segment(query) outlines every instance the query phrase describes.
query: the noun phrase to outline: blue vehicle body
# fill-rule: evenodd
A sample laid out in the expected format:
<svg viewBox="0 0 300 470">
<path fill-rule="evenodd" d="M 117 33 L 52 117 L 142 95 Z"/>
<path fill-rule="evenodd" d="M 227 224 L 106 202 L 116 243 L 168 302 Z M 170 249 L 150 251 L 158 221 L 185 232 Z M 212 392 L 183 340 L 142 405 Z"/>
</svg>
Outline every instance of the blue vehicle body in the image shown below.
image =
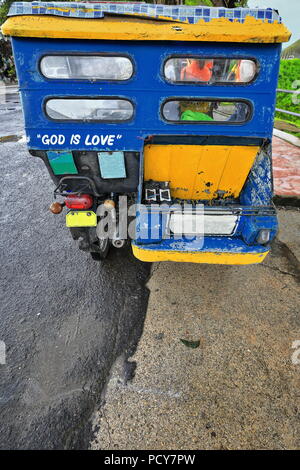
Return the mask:
<svg viewBox="0 0 300 470">
<path fill-rule="evenodd" d="M 12 42 L 23 108 L 28 146 L 31 154 L 43 159 L 52 178 L 58 187 L 68 180 L 67 192 L 81 192 L 77 184 L 87 181 L 94 199 L 93 211 L 107 197 L 130 194 L 138 205 L 144 203 L 144 150 L 146 144 L 161 145 L 186 145 L 188 159 L 188 146 L 258 147 L 259 151 L 238 196 L 193 200 L 188 202 L 202 204 L 204 213 L 212 215 L 222 210 L 222 214 L 235 214 L 237 218 L 234 230 L 230 235 L 213 235 L 175 238 L 165 236 L 167 220 L 164 213 L 154 214 L 138 207 L 133 251 L 136 256 L 145 261 L 164 260 L 193 261 L 192 256 L 201 253 L 212 255 L 231 255 L 222 257 L 207 256 L 202 262 L 245 264 L 261 261 L 269 250 L 269 244 L 277 233 L 277 218 L 272 201 L 273 197 L 271 147 L 281 47 L 281 43 L 267 43 L 148 40 L 91 40 L 63 38 L 56 39 L 44 37 L 16 37 L 12 32 Z M 249 60 L 256 62 L 256 76 L 248 83 L 176 83 L 168 81 L 164 76 L 164 65 L 170 57 L 196 57 L 203 58 Z M 132 77 L 125 81 L 45 78 L 41 70 L 42 58 L 52 55 L 73 55 L 78 56 L 113 55 L 129 58 L 134 67 Z M 46 104 L 48 100 L 62 98 L 116 98 L 131 101 L 133 108 L 133 115 L 128 121 L 118 122 L 58 120 L 47 115 Z M 228 119 L 221 122 L 168 122 L 162 113 L 162 107 L 169 99 L 204 100 L 247 103 L 250 108 L 249 118 L 244 123 L 232 122 Z M 108 152 L 119 152 L 125 162 L 126 177 L 104 177 L 101 173 L 99 154 L 103 155 Z M 72 159 L 69 173 L 55 174 L 50 160 L 59 157 Z M 81 227 L 75 228 L 72 233 L 75 239 L 88 232 Z M 247 261 L 229 256 L 240 254 L 257 255 Z M 97 248 L 91 248 L 87 236 L 84 250 L 97 252 Z M 267 238 L 259 237 L 263 232 L 267 232 Z M 184 260 L 184 252 L 192 255 Z"/>
<path fill-rule="evenodd" d="M 29 139 L 29 148 L 48 151 L 50 146 L 42 141 L 42 135 L 63 134 L 66 139 L 61 148 L 72 150 L 113 150 L 142 151 L 146 138 L 153 135 L 218 136 L 230 136 L 238 138 L 248 138 L 271 139 L 272 135 L 281 45 L 275 44 L 242 44 L 178 43 L 134 42 L 82 41 L 13 38 L 12 40 L 24 112 L 26 133 Z M 259 69 L 257 77 L 252 83 L 245 85 L 213 85 L 171 84 L 164 79 L 162 71 L 164 62 L 171 56 L 181 55 L 186 56 L 195 54 L 206 57 L 227 58 L 227 57 L 256 59 Z M 134 64 L 134 76 L 126 82 L 45 79 L 40 71 L 39 64 L 42 56 L 53 54 L 73 54 L 111 53 L 130 56 Z M 208 124 L 179 125 L 165 122 L 161 115 L 161 104 L 171 97 L 196 97 L 234 99 L 244 99 L 252 104 L 252 118 L 246 123 L 241 125 L 228 123 L 224 125 Z M 133 101 L 135 109 L 134 117 L 130 122 L 114 124 L 91 122 L 87 123 L 57 122 L 48 119 L 44 110 L 44 104 L 49 97 L 94 97 L 99 95 L 124 97 Z M 115 139 L 112 145 L 92 146 L 91 136 L 105 134 L 121 135 L 121 139 Z M 71 134 L 81 134 L 81 141 L 76 145 L 71 142 Z M 61 145 L 57 145 L 52 149 L 59 150 Z"/>
</svg>

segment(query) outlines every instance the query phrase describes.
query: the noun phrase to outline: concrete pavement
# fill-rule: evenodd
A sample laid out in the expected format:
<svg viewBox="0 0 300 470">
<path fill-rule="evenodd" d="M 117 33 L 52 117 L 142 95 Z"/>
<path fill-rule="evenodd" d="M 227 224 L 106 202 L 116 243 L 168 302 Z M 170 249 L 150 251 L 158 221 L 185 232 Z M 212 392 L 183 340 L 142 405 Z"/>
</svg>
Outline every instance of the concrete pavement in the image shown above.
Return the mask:
<svg viewBox="0 0 300 470">
<path fill-rule="evenodd" d="M 300 366 L 292 363 L 293 341 L 300 340 L 300 318 L 299 263 L 292 249 L 296 240 L 294 229 L 300 225 L 300 211 L 280 212 L 281 225 L 281 239 L 274 244 L 272 252 L 263 264 L 243 267 L 164 263 L 154 264 L 149 284 L 150 296 L 143 334 L 135 354 L 130 360 L 136 363 L 135 376 L 127 382 L 122 357 L 115 363 L 107 390 L 105 403 L 95 416 L 94 423 L 98 430 L 91 445 L 93 449 L 291 449 L 300 448 Z M 194 349 L 183 344 L 182 339 L 194 346 L 200 340 L 200 346 Z M 292 229 L 287 223 L 293 219 Z"/>
<path fill-rule="evenodd" d="M 284 243 L 291 253 L 299 262 L 300 260 L 300 209 L 286 209 L 282 208 L 278 210 L 279 232 L 278 236 L 281 242 Z"/>
</svg>

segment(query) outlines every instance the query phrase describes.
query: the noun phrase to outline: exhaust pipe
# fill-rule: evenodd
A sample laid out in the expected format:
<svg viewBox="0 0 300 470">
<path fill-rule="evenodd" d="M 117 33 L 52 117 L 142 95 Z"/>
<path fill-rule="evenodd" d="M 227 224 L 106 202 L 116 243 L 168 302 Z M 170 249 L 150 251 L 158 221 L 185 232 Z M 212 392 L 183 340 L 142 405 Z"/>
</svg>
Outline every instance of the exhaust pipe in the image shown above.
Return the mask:
<svg viewBox="0 0 300 470">
<path fill-rule="evenodd" d="M 116 248 L 122 248 L 124 246 L 125 242 L 125 240 L 123 239 L 113 239 L 112 241 L 112 245 Z"/>
<path fill-rule="evenodd" d="M 112 200 L 108 199 L 104 201 L 104 206 L 107 211 L 110 212 L 111 217 L 113 222 L 116 222 L 117 216 L 116 218 L 116 213 L 115 202 Z M 121 248 L 125 245 L 125 240 L 123 239 L 118 238 L 117 233 L 118 235 L 118 227 L 116 227 L 116 231 L 115 232 L 114 237 L 111 242 L 114 247 L 117 248 Z"/>
</svg>

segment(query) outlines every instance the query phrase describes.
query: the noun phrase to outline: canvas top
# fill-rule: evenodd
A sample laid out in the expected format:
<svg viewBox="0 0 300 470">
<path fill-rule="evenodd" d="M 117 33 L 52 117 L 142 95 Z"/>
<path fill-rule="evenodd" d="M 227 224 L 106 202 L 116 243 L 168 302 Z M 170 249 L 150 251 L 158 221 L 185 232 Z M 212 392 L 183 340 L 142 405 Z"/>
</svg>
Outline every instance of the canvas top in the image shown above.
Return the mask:
<svg viewBox="0 0 300 470">
<path fill-rule="evenodd" d="M 103 18 L 105 14 L 126 15 L 144 17 L 155 19 L 167 19 L 195 24 L 202 20 L 208 22 L 216 18 L 226 18 L 232 21 L 243 23 L 248 16 L 271 23 L 277 22 L 281 24 L 282 20 L 277 11 L 271 8 L 263 9 L 238 8 L 232 9 L 218 7 L 184 6 L 179 6 L 157 5 L 142 3 L 100 3 L 42 2 L 14 2 L 9 11 L 8 16 L 25 15 L 51 15 L 74 18 Z"/>
</svg>

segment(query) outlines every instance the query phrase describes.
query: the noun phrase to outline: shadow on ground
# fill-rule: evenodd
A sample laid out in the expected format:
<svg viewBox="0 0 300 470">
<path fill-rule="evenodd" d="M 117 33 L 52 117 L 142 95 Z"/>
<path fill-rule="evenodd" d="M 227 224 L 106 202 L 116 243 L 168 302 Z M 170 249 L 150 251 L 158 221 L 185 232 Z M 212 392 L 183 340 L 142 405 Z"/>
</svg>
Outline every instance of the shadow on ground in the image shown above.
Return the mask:
<svg viewBox="0 0 300 470">
<path fill-rule="evenodd" d="M 6 365 L 0 365 L 0 449 L 42 449 L 87 448 L 90 437 L 90 417 L 100 402 L 101 394 L 112 364 L 118 356 L 132 354 L 142 331 L 147 306 L 148 292 L 145 283 L 149 275 L 150 265 L 141 263 L 133 257 L 129 249 L 114 251 L 103 265 L 92 260 L 88 254 L 79 251 L 64 225 L 64 215 L 54 216 L 47 210 L 52 198 L 53 186 L 42 163 L 28 155 L 24 144 L 18 142 L 0 143 L 0 157 L 3 179 L 1 187 L 2 205 L 0 215 L 1 226 L 0 321 L 0 340 L 6 343 Z"/>
</svg>

